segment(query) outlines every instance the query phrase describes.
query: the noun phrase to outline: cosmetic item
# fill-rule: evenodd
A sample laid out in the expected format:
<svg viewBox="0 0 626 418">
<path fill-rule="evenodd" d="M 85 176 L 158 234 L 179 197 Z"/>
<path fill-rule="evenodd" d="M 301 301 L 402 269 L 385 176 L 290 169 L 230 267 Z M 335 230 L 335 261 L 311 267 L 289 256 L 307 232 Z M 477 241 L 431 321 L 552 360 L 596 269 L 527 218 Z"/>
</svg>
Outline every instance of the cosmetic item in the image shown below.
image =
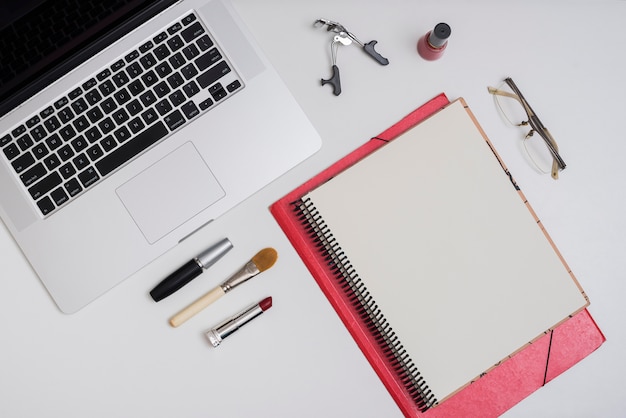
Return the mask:
<svg viewBox="0 0 626 418">
<path fill-rule="evenodd" d="M 451 29 L 449 25 L 445 23 L 438 23 L 432 31 L 430 31 L 420 38 L 417 44 L 417 49 L 421 57 L 427 60 L 436 60 L 441 57 L 447 46 L 447 41 L 451 33 Z"/>
<path fill-rule="evenodd" d="M 232 317 L 224 321 L 207 332 L 206 335 L 213 347 L 217 347 L 223 340 L 235 332 L 243 326 L 267 310 L 272 307 L 272 297 L 268 297 L 249 307 Z"/>
<path fill-rule="evenodd" d="M 177 291 L 215 263 L 234 247 L 227 237 L 207 249 L 185 264 L 161 281 L 150 293 L 154 301 L 157 302 L 169 296 Z"/>
<path fill-rule="evenodd" d="M 169 321 L 171 326 L 177 327 L 220 298 L 226 293 L 260 273 L 272 267 L 277 259 L 277 253 L 275 249 L 271 248 L 265 248 L 259 252 L 239 270 L 223 283 L 207 293 L 188 306 L 172 317 Z"/>
</svg>

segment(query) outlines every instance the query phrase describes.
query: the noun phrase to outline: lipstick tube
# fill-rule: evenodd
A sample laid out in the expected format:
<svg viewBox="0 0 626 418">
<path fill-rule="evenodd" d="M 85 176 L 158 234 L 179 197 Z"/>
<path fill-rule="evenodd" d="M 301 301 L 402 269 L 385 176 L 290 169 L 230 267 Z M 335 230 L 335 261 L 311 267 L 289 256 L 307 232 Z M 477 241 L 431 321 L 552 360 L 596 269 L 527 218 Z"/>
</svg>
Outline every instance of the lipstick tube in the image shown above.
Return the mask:
<svg viewBox="0 0 626 418">
<path fill-rule="evenodd" d="M 272 297 L 268 297 L 259 302 L 249 307 L 232 317 L 227 319 L 210 330 L 206 332 L 206 336 L 214 347 L 219 346 L 222 341 L 229 336 L 261 314 L 272 306 Z"/>
</svg>

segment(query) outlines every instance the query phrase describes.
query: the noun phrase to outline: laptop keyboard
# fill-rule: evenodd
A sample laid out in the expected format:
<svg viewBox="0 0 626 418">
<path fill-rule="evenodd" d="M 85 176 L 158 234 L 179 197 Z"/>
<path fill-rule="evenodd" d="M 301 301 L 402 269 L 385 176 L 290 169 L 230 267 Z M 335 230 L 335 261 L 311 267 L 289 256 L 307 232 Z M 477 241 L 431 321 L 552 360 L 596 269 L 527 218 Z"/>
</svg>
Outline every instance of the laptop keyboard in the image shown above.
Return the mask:
<svg viewBox="0 0 626 418">
<path fill-rule="evenodd" d="M 47 216 L 56 211 L 153 145 L 187 124 L 243 88 L 243 83 L 196 15 L 190 13 L 142 43 L 136 48 L 123 54 L 114 62 L 23 121 L 20 125 L 0 136 L 0 147 L 27 191 L 43 215 Z"/>
</svg>

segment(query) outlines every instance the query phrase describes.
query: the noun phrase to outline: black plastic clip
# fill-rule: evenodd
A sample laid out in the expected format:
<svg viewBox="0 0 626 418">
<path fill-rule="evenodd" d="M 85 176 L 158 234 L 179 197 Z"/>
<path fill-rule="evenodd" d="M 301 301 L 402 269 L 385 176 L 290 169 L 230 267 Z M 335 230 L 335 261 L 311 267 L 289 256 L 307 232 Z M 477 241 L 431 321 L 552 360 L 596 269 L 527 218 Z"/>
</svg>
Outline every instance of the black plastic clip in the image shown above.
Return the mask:
<svg viewBox="0 0 626 418">
<path fill-rule="evenodd" d="M 341 94 L 341 86 L 339 69 L 336 65 L 332 65 L 332 76 L 328 79 L 321 79 L 321 84 L 322 86 L 328 84 L 332 85 L 333 89 L 333 94 L 337 96 Z"/>
</svg>

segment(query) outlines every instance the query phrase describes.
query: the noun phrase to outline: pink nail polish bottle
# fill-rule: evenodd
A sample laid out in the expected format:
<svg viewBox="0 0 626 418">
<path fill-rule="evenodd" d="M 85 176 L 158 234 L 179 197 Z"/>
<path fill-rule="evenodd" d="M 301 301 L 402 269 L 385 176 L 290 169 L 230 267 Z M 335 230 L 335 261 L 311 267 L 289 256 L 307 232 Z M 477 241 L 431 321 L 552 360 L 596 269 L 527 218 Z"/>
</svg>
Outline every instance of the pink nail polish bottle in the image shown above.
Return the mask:
<svg viewBox="0 0 626 418">
<path fill-rule="evenodd" d="M 432 31 L 430 31 L 420 38 L 417 44 L 417 50 L 421 57 L 427 60 L 435 60 L 440 58 L 447 46 L 447 40 L 451 33 L 451 29 L 449 25 L 445 23 L 438 23 Z"/>
</svg>

